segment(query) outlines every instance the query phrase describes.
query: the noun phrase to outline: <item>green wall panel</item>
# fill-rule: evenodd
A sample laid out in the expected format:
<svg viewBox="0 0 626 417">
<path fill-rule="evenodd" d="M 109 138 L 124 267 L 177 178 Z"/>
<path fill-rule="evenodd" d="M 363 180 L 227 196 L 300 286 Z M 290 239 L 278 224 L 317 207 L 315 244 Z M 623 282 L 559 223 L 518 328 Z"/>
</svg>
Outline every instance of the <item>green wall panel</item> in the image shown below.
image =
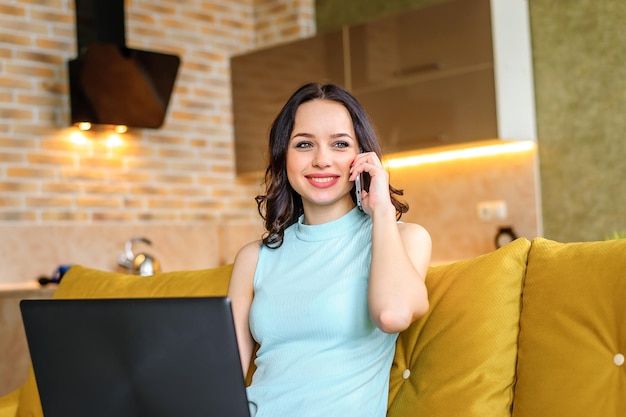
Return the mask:
<svg viewBox="0 0 626 417">
<path fill-rule="evenodd" d="M 541 177 L 543 202 L 544 233 L 546 237 L 563 241 L 592 240 L 603 239 L 614 231 L 626 231 L 626 0 L 580 0 L 574 1 L 532 0 L 530 4 L 534 62 Z"/>
</svg>

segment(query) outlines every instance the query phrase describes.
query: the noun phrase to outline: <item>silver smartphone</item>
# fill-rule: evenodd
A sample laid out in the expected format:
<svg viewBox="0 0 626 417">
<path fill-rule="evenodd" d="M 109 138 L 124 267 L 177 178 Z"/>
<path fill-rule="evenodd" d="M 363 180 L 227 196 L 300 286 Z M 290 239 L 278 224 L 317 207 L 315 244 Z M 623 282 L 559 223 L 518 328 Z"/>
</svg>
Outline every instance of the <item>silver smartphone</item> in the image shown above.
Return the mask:
<svg viewBox="0 0 626 417">
<path fill-rule="evenodd" d="M 369 191 L 369 176 L 366 172 L 362 172 L 356 177 L 355 182 L 355 187 L 356 203 L 359 210 L 363 211 L 362 202 L 362 194 L 363 190 Z M 359 148 L 359 153 L 363 152 L 361 148 Z"/>
<path fill-rule="evenodd" d="M 362 172 L 356 177 L 355 182 L 355 191 L 357 207 L 363 212 L 362 201 L 362 194 L 363 190 L 369 191 L 370 178 L 368 173 Z"/>
<path fill-rule="evenodd" d="M 359 210 L 363 211 L 362 204 L 362 196 L 361 194 L 363 189 L 362 186 L 363 179 L 362 178 L 362 174 L 360 174 L 356 177 L 355 181 L 355 185 L 356 203 Z"/>
</svg>

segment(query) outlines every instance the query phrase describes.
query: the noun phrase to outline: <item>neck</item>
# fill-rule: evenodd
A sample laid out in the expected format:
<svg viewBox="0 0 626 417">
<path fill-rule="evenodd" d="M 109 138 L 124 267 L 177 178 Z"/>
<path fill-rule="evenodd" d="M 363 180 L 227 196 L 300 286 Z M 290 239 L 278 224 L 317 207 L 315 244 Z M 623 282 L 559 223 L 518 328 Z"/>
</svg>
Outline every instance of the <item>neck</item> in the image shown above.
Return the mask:
<svg viewBox="0 0 626 417">
<path fill-rule="evenodd" d="M 342 217 L 355 207 L 355 206 L 349 194 L 347 199 L 344 199 L 331 205 L 315 205 L 303 204 L 304 217 L 303 224 L 312 225 L 324 224 Z"/>
</svg>

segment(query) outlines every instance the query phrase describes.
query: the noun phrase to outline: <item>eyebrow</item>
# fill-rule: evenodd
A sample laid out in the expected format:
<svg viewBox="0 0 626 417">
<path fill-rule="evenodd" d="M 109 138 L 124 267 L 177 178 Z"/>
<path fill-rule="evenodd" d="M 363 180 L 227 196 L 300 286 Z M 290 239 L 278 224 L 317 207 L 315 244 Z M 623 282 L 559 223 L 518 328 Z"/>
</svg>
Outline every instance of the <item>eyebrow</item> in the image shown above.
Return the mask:
<svg viewBox="0 0 626 417">
<path fill-rule="evenodd" d="M 293 135 L 290 139 L 293 139 L 297 137 L 313 138 L 315 137 L 312 133 L 300 132 L 302 133 L 297 133 Z M 341 133 L 337 133 L 331 134 L 331 136 L 330 137 L 334 139 L 343 137 L 347 137 L 353 139 L 351 135 L 347 133 L 339 132 Z"/>
<path fill-rule="evenodd" d="M 346 133 L 336 133 L 331 135 L 332 138 L 348 137 L 352 139 L 352 136 L 350 134 Z"/>
<path fill-rule="evenodd" d="M 309 133 L 301 132 L 303 133 L 297 133 L 290 137 L 292 138 L 289 139 L 293 139 L 297 137 L 313 138 L 315 136 Z"/>
</svg>

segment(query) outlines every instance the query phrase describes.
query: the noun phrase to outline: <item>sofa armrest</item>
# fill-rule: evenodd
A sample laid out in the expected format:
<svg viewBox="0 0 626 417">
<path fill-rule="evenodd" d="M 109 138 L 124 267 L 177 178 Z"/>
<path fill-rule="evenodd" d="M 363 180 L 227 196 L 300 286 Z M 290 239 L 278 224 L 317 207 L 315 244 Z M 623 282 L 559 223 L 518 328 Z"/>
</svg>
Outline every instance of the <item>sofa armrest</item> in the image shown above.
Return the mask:
<svg viewBox="0 0 626 417">
<path fill-rule="evenodd" d="M 5 395 L 0 397 L 0 417 L 16 417 L 21 388 L 19 388 Z"/>
</svg>

